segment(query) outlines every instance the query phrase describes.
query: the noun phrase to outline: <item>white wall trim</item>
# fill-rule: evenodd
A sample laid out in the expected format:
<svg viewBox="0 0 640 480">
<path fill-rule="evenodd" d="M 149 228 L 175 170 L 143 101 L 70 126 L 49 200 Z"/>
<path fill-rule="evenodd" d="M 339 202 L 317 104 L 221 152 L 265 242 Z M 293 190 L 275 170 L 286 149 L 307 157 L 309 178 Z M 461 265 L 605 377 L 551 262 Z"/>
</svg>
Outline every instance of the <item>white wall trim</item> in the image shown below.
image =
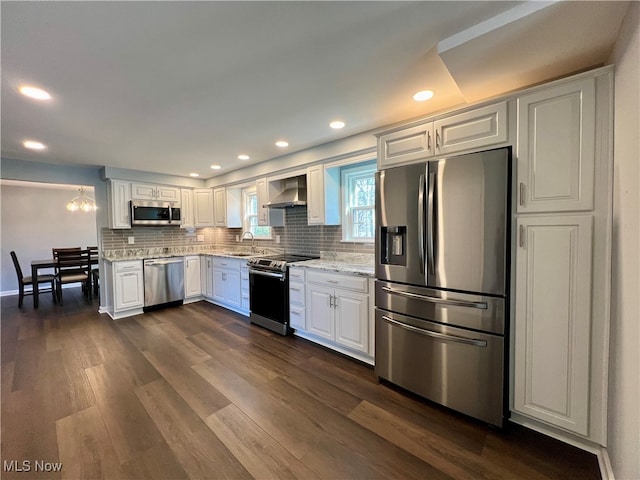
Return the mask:
<svg viewBox="0 0 640 480">
<path fill-rule="evenodd" d="M 615 480 L 614 474 L 608 453 L 607 448 L 602 448 L 596 453 L 600 469 L 601 477 L 604 480 Z"/>
</svg>

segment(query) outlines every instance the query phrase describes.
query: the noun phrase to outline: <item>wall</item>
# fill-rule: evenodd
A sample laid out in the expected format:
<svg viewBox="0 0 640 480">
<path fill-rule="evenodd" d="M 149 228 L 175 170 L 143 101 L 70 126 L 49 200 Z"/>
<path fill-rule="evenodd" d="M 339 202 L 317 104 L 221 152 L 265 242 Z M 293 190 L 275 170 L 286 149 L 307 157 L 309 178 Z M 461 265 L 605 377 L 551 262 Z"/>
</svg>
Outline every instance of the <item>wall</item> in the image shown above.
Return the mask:
<svg viewBox="0 0 640 480">
<path fill-rule="evenodd" d="M 248 238 L 242 243 L 236 242 L 235 237 L 242 234 L 242 228 L 224 228 L 214 227 L 197 229 L 195 235 L 189 235 L 185 229 L 170 227 L 135 227 L 129 230 L 111 230 L 106 228 L 102 230 L 102 242 L 104 250 L 110 250 L 197 245 L 207 245 L 212 244 L 219 248 L 230 247 L 240 247 L 249 248 L 251 244 Z M 374 245 L 341 241 L 342 230 L 340 226 L 307 226 L 307 207 L 301 206 L 285 210 L 285 227 L 273 227 L 274 240 L 256 240 L 255 244 L 259 248 L 273 248 L 282 249 L 287 253 L 305 253 L 319 256 L 320 251 L 330 251 L 364 253 L 373 253 Z M 128 236 L 133 236 L 135 240 L 135 245 L 128 245 Z M 204 235 L 204 243 L 196 242 L 197 235 Z M 276 234 L 280 236 L 280 244 L 276 243 L 275 238 Z"/>
<path fill-rule="evenodd" d="M 638 405 L 640 386 L 640 358 L 637 351 L 640 341 L 640 310 L 639 306 L 640 290 L 640 211 L 639 207 L 640 163 L 640 99 L 639 95 L 640 75 L 639 61 L 640 57 L 640 3 L 632 2 L 623 24 L 611 60 L 616 66 L 615 89 L 614 178 L 614 217 L 612 275 L 612 318 L 610 352 L 608 419 L 608 452 L 616 480 L 640 479 L 640 409 Z"/>
<path fill-rule="evenodd" d="M 24 275 L 30 275 L 30 261 L 36 259 L 46 259 L 51 257 L 51 247 L 83 246 L 97 246 L 96 213 L 67 212 L 66 207 L 67 202 L 79 194 L 75 188 L 51 187 L 37 183 L 32 183 L 25 186 L 2 185 L 0 193 L 2 222 L 1 241 L 1 250 L 0 293 L 17 292 L 18 286 L 16 274 L 10 258 L 10 251 L 15 250 L 22 267 Z M 93 197 L 93 192 L 86 191 Z"/>
</svg>

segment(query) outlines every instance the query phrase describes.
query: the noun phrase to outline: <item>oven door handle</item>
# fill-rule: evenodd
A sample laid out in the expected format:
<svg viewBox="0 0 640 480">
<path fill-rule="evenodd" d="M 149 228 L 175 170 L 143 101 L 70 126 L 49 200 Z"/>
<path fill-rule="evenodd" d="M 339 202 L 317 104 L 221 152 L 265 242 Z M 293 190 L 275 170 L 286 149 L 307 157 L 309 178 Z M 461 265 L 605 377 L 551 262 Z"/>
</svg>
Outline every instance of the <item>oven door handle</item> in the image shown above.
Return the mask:
<svg viewBox="0 0 640 480">
<path fill-rule="evenodd" d="M 391 294 L 434 303 L 452 306 L 456 306 L 480 309 L 486 310 L 488 307 L 486 302 L 474 302 L 459 300 L 447 299 L 417 294 L 409 292 L 396 290 L 389 287 L 382 287 L 383 291 Z"/>
<path fill-rule="evenodd" d="M 465 338 L 453 335 L 444 334 L 420 328 L 397 321 L 385 315 L 382 315 L 382 319 L 386 322 L 392 324 L 410 331 L 441 340 L 471 345 L 481 347 L 487 347 L 487 342 L 482 340 Z"/>
<path fill-rule="evenodd" d="M 249 269 L 249 273 L 264 276 L 275 278 L 277 278 L 284 282 L 285 279 L 285 275 L 280 273 L 267 272 L 259 270 L 251 269 Z"/>
</svg>

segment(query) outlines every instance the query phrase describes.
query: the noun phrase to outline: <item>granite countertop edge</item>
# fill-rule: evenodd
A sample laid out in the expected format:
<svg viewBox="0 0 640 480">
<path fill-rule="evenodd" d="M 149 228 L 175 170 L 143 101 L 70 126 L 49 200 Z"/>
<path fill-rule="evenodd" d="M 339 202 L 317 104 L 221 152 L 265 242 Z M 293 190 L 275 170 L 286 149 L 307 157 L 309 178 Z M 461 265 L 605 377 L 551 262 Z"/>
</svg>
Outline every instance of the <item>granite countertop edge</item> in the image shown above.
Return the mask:
<svg viewBox="0 0 640 480">
<path fill-rule="evenodd" d="M 306 261 L 293 263 L 293 266 L 309 269 L 316 269 L 341 273 L 346 273 L 354 275 L 371 277 L 375 277 L 375 269 L 374 265 L 364 264 L 357 264 L 335 260 L 315 259 Z"/>
</svg>

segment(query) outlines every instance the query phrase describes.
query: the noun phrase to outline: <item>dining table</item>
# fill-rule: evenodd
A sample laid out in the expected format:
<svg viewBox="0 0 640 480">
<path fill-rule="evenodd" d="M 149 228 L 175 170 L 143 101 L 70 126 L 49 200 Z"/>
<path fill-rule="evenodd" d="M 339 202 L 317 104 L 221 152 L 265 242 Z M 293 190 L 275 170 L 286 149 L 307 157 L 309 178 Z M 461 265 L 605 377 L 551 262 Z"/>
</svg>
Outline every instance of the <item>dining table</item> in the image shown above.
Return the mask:
<svg viewBox="0 0 640 480">
<path fill-rule="evenodd" d="M 33 303 L 34 309 L 37 309 L 39 305 L 39 293 L 38 272 L 45 269 L 54 268 L 57 264 L 56 260 L 52 258 L 48 259 L 34 260 L 31 263 L 31 273 L 33 284 L 32 286 L 33 290 Z M 98 265 L 98 258 L 92 256 L 90 261 L 92 265 Z M 89 282 L 91 282 L 91 275 L 89 275 Z M 91 288 L 90 284 L 87 288 Z"/>
</svg>

